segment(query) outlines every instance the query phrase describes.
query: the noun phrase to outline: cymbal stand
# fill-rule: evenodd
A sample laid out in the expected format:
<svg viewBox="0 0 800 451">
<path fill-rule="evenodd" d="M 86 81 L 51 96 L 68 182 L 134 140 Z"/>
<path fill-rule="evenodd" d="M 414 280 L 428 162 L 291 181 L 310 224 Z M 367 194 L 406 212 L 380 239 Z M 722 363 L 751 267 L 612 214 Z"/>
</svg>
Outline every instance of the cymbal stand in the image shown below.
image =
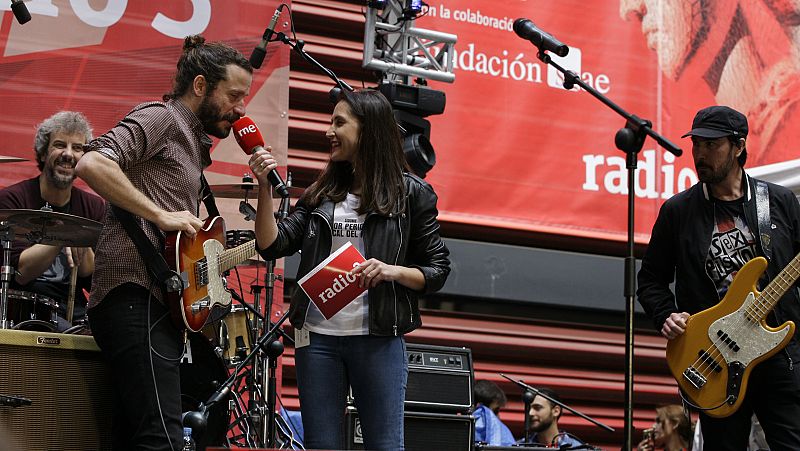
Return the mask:
<svg viewBox="0 0 800 451">
<path fill-rule="evenodd" d="M 3 264 L 0 268 L 0 329 L 8 329 L 11 325 L 8 316 L 8 292 L 10 284 L 15 272 L 11 264 L 10 250 L 14 239 L 14 234 L 9 223 L 3 220 L 0 224 L 0 246 L 2 246 L 3 258 Z"/>
<path fill-rule="evenodd" d="M 276 337 L 267 345 L 267 371 L 262 371 L 261 388 L 266 387 L 266 404 L 262 407 L 266 408 L 267 421 L 262 424 L 262 436 L 267 438 L 265 447 L 274 447 L 276 443 L 276 425 L 277 373 L 277 362 L 284 349 L 283 345 Z M 266 262 L 265 279 L 265 316 L 269 319 L 272 310 L 275 281 L 281 278 L 275 272 L 275 259 Z M 289 196 L 281 197 L 280 206 L 275 214 L 276 221 L 280 222 L 288 216 L 290 203 Z M 262 335 L 267 335 L 271 320 L 263 321 Z M 288 174 L 286 183 L 287 187 L 291 186 L 291 174 Z"/>
</svg>

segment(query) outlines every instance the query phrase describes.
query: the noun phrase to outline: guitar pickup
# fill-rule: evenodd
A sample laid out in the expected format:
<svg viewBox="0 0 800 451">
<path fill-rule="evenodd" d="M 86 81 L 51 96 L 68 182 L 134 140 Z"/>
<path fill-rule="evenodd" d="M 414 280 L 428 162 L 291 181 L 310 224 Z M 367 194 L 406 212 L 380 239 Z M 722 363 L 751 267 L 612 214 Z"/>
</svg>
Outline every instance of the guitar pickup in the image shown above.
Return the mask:
<svg viewBox="0 0 800 451">
<path fill-rule="evenodd" d="M 732 339 L 729 335 L 721 330 L 718 330 L 717 335 L 717 336 L 721 338 L 726 345 L 735 352 L 739 352 L 740 348 L 736 342 L 736 341 Z"/>
<path fill-rule="evenodd" d="M 701 349 L 698 353 L 699 358 L 702 362 L 710 367 L 714 371 L 718 373 L 722 371 L 722 368 L 720 364 L 705 351 Z"/>
<path fill-rule="evenodd" d="M 210 305 L 210 297 L 206 296 L 197 301 L 193 302 L 191 305 L 191 313 L 196 314 L 203 310 L 208 310 Z"/>
<path fill-rule="evenodd" d="M 208 269 L 208 265 L 206 257 L 204 257 L 197 261 L 194 266 L 194 270 L 196 283 L 198 287 L 206 286 L 209 282 Z"/>
<path fill-rule="evenodd" d="M 695 368 L 690 366 L 683 373 L 683 377 L 693 386 L 697 389 L 702 388 L 707 382 L 706 378 L 701 375 Z"/>
</svg>

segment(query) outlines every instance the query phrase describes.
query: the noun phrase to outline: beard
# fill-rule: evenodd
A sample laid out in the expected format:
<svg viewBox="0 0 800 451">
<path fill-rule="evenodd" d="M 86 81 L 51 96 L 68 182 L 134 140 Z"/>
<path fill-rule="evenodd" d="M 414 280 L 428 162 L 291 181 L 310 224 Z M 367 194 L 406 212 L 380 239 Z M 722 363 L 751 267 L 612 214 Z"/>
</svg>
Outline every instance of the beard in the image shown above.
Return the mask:
<svg viewBox="0 0 800 451">
<path fill-rule="evenodd" d="M 715 169 L 702 163 L 696 163 L 695 168 L 700 182 L 712 185 L 722 182 L 734 168 L 735 156 L 731 150 L 731 156 L 720 168 Z"/>
<path fill-rule="evenodd" d="M 73 157 L 63 155 L 51 164 L 45 164 L 44 173 L 49 182 L 58 189 L 64 189 L 69 188 L 76 177 L 74 172 L 70 175 L 64 175 L 57 172 L 55 167 L 62 165 L 67 166 L 74 169 L 76 161 Z"/>
<path fill-rule="evenodd" d="M 206 94 L 202 100 L 198 110 L 198 118 L 202 125 L 205 132 L 210 135 L 222 139 L 227 137 L 230 132 L 230 125 L 223 127 L 220 123 L 224 121 L 232 123 L 239 119 L 238 115 L 234 113 L 230 113 L 226 115 L 222 115 L 220 106 L 212 100 L 210 94 Z"/>
<path fill-rule="evenodd" d="M 530 426 L 531 431 L 538 433 L 546 430 L 550 427 L 553 422 L 553 421 L 552 417 L 551 419 L 539 420 L 539 422 L 532 422 Z"/>
</svg>

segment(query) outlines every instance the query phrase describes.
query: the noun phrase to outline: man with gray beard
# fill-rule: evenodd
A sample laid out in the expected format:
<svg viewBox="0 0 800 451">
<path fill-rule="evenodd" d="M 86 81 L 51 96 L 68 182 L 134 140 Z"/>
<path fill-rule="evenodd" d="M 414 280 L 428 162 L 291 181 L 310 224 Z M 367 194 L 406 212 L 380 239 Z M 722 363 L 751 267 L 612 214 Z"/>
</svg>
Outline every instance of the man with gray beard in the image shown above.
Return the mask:
<svg viewBox="0 0 800 451">
<path fill-rule="evenodd" d="M 105 204 L 102 198 L 74 187 L 75 166 L 83 154 L 84 145 L 92 138 L 92 130 L 86 118 L 79 112 L 59 111 L 38 125 L 33 146 L 38 167 L 41 172 L 39 176 L 19 182 L 0 191 L 0 209 L 27 209 L 34 210 L 47 209 L 102 222 L 105 211 Z M 31 244 L 18 234 L 11 251 L 11 263 L 18 273 L 13 279 L 11 288 L 45 296 L 58 302 L 58 325 L 53 327 L 60 331 L 72 326 L 66 320 L 66 301 L 69 295 L 71 270 L 78 270 L 73 319 L 76 324 L 85 317 L 86 298 L 83 294 L 83 288 L 89 289 L 94 265 L 94 252 L 92 248 L 74 248 L 41 244 Z M 31 328 L 49 327 L 44 322 L 29 322 Z M 29 318 L 16 318 L 18 322 Z M 40 320 L 48 320 L 51 318 L 36 318 Z"/>
</svg>

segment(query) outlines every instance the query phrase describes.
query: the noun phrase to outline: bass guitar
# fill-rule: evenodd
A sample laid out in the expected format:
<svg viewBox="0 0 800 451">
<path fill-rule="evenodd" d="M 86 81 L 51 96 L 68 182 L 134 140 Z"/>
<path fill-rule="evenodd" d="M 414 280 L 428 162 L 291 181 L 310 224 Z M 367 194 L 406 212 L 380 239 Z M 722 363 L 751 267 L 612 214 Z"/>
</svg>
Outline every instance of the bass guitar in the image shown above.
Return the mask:
<svg viewBox="0 0 800 451">
<path fill-rule="evenodd" d="M 181 329 L 185 328 L 195 333 L 202 329 L 213 310 L 226 309 L 230 306 L 232 298 L 225 285 L 223 274 L 256 254 L 256 240 L 252 240 L 230 249 L 225 250 L 225 227 L 223 217 L 214 217 L 207 219 L 194 238 L 183 232 L 171 232 L 167 234 L 165 249 L 165 259 L 172 270 L 179 274 L 184 284 L 183 293 L 167 293 L 167 299 L 174 324 Z"/>
<path fill-rule="evenodd" d="M 788 321 L 776 328 L 767 325 L 766 318 L 786 291 L 792 287 L 800 275 L 800 255 L 797 255 L 760 294 L 756 289 L 757 282 L 767 267 L 767 260 L 762 257 L 755 258 L 746 263 L 735 276 L 724 298 L 720 303 L 689 318 L 685 332 L 676 338 L 668 341 L 666 352 L 668 366 L 683 393 L 690 403 L 710 416 L 720 418 L 733 414 L 740 406 L 744 398 L 750 373 L 756 365 L 780 351 L 794 335 L 795 323 Z"/>
</svg>

